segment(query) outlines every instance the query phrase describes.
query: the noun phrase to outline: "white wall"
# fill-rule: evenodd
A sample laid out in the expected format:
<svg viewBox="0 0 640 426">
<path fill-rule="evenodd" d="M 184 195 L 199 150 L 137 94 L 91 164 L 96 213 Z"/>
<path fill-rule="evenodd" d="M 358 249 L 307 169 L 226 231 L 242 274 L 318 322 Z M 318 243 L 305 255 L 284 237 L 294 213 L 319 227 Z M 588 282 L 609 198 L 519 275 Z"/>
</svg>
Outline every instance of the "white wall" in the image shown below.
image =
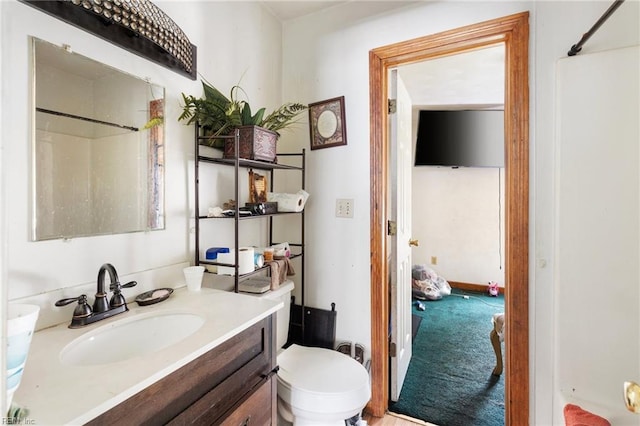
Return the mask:
<svg viewBox="0 0 640 426">
<path fill-rule="evenodd" d="M 412 194 L 412 235 L 421 243 L 412 249 L 412 263 L 426 265 L 448 281 L 480 285 L 487 285 L 489 281 L 497 282 L 500 287 L 505 288 L 505 168 L 418 166 L 412 168 L 413 189 Z M 413 151 L 415 156 L 419 108 L 413 107 Z M 477 103 L 488 103 L 488 98 L 476 98 Z M 501 88 L 496 91 L 503 95 Z"/>
<path fill-rule="evenodd" d="M 504 168 L 460 168 L 423 166 L 413 168 L 413 176 L 414 188 L 412 198 L 412 235 L 420 241 L 420 245 L 412 250 L 412 263 L 427 265 L 448 281 L 485 285 L 490 281 L 496 281 L 500 287 L 504 287 L 504 218 Z M 431 263 L 432 257 L 436 257 L 436 264 Z"/>
<path fill-rule="evenodd" d="M 348 133 L 348 146 L 315 151 L 309 155 L 308 187 L 315 198 L 314 208 L 306 215 L 313 227 L 308 230 L 308 251 L 312 258 L 323 259 L 308 266 L 308 284 L 311 303 L 320 306 L 336 301 L 338 310 L 338 338 L 362 341 L 368 346 L 370 341 L 369 240 L 369 134 L 368 51 L 373 48 L 521 11 L 530 10 L 530 101 L 531 105 L 530 246 L 530 279 L 531 409 L 531 425 L 553 425 L 554 412 L 561 415 L 562 406 L 553 407 L 554 386 L 553 382 L 554 288 L 554 160 L 555 65 L 612 3 L 606 1 L 536 2 L 438 2 L 408 6 L 407 10 L 368 19 L 350 20 L 359 5 L 353 3 L 286 23 L 284 29 L 284 60 L 285 94 L 311 102 L 341 95 L 345 96 Z M 589 41 L 583 49 L 585 53 L 638 44 L 640 35 L 638 30 L 639 2 L 627 1 Z M 355 202 L 355 218 L 351 220 L 338 219 L 332 214 L 336 198 L 353 198 Z"/>
<path fill-rule="evenodd" d="M 6 156 L 4 152 L 4 142 L 0 138 L 0 303 L 3 308 L 0 313 L 0 365 L 6 365 L 6 329 L 7 309 L 5 309 L 7 302 L 8 286 L 5 284 L 7 280 L 6 261 L 7 243 L 5 238 L 7 225 L 6 220 L 8 208 L 6 201 L 6 179 L 4 175 L 4 165 Z M 0 374 L 0 411 L 4 413 L 6 409 L 6 371 Z M 4 94 L 6 85 L 4 77 L 4 66 L 6 59 L 0 53 L 0 99 Z M 0 22 L 4 22 L 5 17 L 4 8 L 0 7 Z M 0 117 L 3 117 L 4 106 L 0 101 Z M 4 119 L 0 122 L 4 123 Z"/>
</svg>

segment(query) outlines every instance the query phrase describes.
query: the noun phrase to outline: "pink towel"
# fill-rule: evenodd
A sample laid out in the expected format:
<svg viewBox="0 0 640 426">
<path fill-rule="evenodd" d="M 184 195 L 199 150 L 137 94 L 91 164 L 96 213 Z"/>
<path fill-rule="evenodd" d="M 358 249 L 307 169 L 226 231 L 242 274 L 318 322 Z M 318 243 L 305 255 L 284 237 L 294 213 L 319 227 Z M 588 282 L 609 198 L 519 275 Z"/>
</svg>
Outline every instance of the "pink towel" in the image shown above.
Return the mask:
<svg viewBox="0 0 640 426">
<path fill-rule="evenodd" d="M 611 423 L 606 419 L 593 413 L 589 412 L 574 404 L 567 404 L 564 408 L 565 426 L 611 426 Z"/>
</svg>

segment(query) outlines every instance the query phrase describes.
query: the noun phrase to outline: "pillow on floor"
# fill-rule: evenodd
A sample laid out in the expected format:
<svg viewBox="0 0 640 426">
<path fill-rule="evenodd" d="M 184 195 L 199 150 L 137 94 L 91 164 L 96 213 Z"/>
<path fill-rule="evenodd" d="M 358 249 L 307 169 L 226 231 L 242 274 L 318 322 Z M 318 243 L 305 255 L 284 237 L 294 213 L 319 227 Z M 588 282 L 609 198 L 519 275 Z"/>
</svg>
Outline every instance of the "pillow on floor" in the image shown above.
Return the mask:
<svg viewBox="0 0 640 426">
<path fill-rule="evenodd" d="M 611 426 L 610 422 L 604 418 L 587 411 L 576 405 L 572 404 L 567 404 L 564 408 L 565 426 Z"/>
</svg>

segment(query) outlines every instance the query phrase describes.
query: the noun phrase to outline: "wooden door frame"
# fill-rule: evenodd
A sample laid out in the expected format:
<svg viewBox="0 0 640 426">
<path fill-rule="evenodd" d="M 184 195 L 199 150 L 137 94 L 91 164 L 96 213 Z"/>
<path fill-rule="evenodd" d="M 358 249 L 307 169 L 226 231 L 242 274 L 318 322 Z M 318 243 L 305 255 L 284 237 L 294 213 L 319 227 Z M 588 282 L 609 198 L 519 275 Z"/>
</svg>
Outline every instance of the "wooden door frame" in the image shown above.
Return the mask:
<svg viewBox="0 0 640 426">
<path fill-rule="evenodd" d="M 386 218 L 388 187 L 387 82 L 388 70 L 397 66 L 465 52 L 499 43 L 505 43 L 505 119 L 506 219 L 505 308 L 506 320 L 505 343 L 505 425 L 525 425 L 529 423 L 529 281 L 528 277 L 529 195 L 529 100 L 528 77 L 529 12 L 524 12 L 374 49 L 369 52 L 370 104 L 370 175 L 371 191 L 370 234 L 371 266 L 371 374 L 372 396 L 366 410 L 376 417 L 382 417 L 388 409 L 389 397 L 389 309 Z"/>
</svg>

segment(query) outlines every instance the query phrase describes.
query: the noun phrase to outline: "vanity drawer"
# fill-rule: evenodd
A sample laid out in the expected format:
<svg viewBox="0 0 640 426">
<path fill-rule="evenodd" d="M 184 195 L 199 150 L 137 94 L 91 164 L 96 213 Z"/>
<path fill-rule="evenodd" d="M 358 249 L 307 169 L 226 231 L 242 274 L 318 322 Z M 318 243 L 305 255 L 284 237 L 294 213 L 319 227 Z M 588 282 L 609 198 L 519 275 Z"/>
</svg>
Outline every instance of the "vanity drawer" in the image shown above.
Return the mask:
<svg viewBox="0 0 640 426">
<path fill-rule="evenodd" d="M 271 385 L 272 375 L 269 370 L 269 366 L 258 358 L 254 358 L 234 374 L 212 389 L 167 424 L 171 426 L 186 425 L 212 425 L 227 424 L 225 418 L 231 418 L 236 416 L 236 410 L 243 406 L 251 400 L 255 411 L 252 417 L 256 418 L 257 408 L 255 404 L 259 402 L 263 404 L 259 410 L 267 414 L 266 418 L 270 420 L 271 412 Z M 253 422 L 251 424 L 265 425 L 271 422 Z M 265 393 L 269 390 L 268 399 Z M 277 395 L 274 390 L 273 396 Z M 244 411 L 248 411 L 245 406 Z"/>
<path fill-rule="evenodd" d="M 176 425 L 189 424 L 217 424 L 255 390 L 271 378 L 269 374 L 275 367 L 275 338 L 271 315 L 231 338 L 220 345 L 101 415 L 89 423 L 97 425 L 118 424 L 154 425 L 171 423 Z"/>
<path fill-rule="evenodd" d="M 251 426 L 276 425 L 272 421 L 275 408 L 271 406 L 271 401 L 274 391 L 275 393 L 274 385 L 276 381 L 275 377 L 271 377 L 252 394 L 229 416 L 222 421 L 221 426 Z"/>
</svg>

